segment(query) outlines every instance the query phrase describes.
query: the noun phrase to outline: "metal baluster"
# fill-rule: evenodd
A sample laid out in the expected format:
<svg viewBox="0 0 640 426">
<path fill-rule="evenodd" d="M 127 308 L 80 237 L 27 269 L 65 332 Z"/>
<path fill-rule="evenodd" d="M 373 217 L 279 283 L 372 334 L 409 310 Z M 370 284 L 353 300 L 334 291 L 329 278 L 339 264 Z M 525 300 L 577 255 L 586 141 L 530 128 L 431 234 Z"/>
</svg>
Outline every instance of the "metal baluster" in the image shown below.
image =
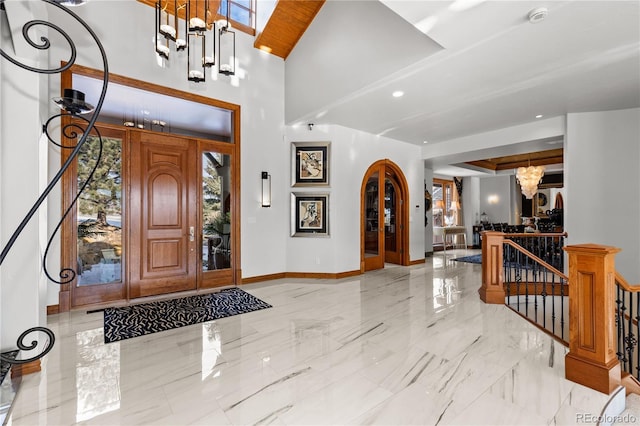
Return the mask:
<svg viewBox="0 0 640 426">
<path fill-rule="evenodd" d="M 522 278 L 521 274 L 521 270 L 517 267 L 519 258 L 519 252 L 518 250 L 515 254 L 514 259 L 514 264 L 511 266 L 515 274 L 516 278 L 517 305 L 517 311 L 520 312 L 520 308 L 521 286 Z"/>
<path fill-rule="evenodd" d="M 565 284 L 564 280 L 565 279 L 561 280 L 560 293 L 561 300 L 562 302 L 560 306 L 561 308 L 560 324 L 561 328 L 561 337 L 563 341 L 564 339 L 564 327 L 565 323 L 564 318 L 564 284 Z"/>
<path fill-rule="evenodd" d="M 556 300 L 555 289 L 555 283 L 556 275 L 552 274 L 551 290 L 552 300 L 552 310 L 551 314 L 552 328 L 552 333 L 555 337 L 556 333 L 555 330 L 556 316 L 555 303 L 557 299 Z M 563 302 L 562 299 L 561 302 Z"/>
<path fill-rule="evenodd" d="M 530 276 L 528 266 L 528 257 L 520 256 L 525 258 L 524 259 L 525 266 L 524 264 L 525 272 L 525 316 L 528 317 L 529 297 L 529 288 Z M 522 262 L 518 262 L 519 268 L 522 268 L 521 263 Z"/>
<path fill-rule="evenodd" d="M 564 272 L 564 253 L 563 249 L 564 245 L 564 236 L 559 237 L 559 246 L 558 250 L 559 262 L 559 267 L 558 269 L 563 272 Z"/>
<path fill-rule="evenodd" d="M 640 339 L 640 293 L 634 293 L 632 295 L 632 299 L 635 294 L 636 314 L 635 320 L 636 324 L 635 332 L 636 340 Z M 636 378 L 640 381 L 640 351 L 638 347 L 636 347 Z"/>
<path fill-rule="evenodd" d="M 627 366 L 628 361 L 626 357 L 627 352 L 626 351 L 626 343 L 625 338 L 626 334 L 625 321 L 624 322 L 626 307 L 625 303 L 626 303 L 625 299 L 626 291 L 622 288 L 622 298 L 621 296 L 622 303 L 619 315 L 619 323 L 621 326 L 621 334 L 622 346 L 621 350 L 622 354 L 622 363 L 624 371 L 628 371 Z"/>
<path fill-rule="evenodd" d="M 633 293 L 627 292 L 629 300 L 628 327 L 628 333 L 626 337 L 626 341 L 628 362 L 628 368 L 626 371 L 632 374 L 634 369 L 633 364 L 634 357 L 633 355 L 637 340 L 633 332 L 633 310 L 634 306 L 633 301 Z"/>
<path fill-rule="evenodd" d="M 622 310 L 622 289 L 620 285 L 616 283 L 616 298 L 615 302 L 616 304 L 615 317 L 615 322 L 617 333 L 617 350 L 616 354 L 619 361 L 620 361 L 624 358 L 623 349 L 624 343 L 623 339 L 621 322 L 620 318 L 620 314 Z"/>
<path fill-rule="evenodd" d="M 533 270 L 532 271 L 533 277 L 534 293 L 533 291 L 534 297 L 534 308 L 535 322 L 538 323 L 538 293 L 537 289 L 539 272 L 539 265 L 536 263 L 532 263 Z"/>
<path fill-rule="evenodd" d="M 503 253 L 507 256 L 503 260 L 504 277 L 506 277 L 506 290 L 507 304 L 510 305 L 510 296 L 511 280 L 511 276 L 508 269 L 509 262 L 508 261 L 510 254 L 510 245 L 503 245 Z"/>
<path fill-rule="evenodd" d="M 547 282 L 548 272 L 545 267 L 544 274 L 544 278 L 542 281 L 542 291 L 540 294 L 542 297 L 542 326 L 546 331 L 547 325 Z"/>
</svg>

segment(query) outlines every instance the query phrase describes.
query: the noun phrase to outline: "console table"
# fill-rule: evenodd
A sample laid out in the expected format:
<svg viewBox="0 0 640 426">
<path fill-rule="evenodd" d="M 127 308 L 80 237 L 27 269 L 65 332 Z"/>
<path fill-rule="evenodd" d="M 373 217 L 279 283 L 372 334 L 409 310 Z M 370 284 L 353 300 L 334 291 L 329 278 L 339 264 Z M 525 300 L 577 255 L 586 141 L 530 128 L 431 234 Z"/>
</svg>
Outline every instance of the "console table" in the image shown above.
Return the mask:
<svg viewBox="0 0 640 426">
<path fill-rule="evenodd" d="M 466 228 L 463 226 L 452 226 L 438 227 L 434 226 L 433 228 L 434 236 L 441 236 L 443 239 L 444 250 L 446 253 L 447 240 L 447 236 L 451 236 L 451 243 L 454 248 L 456 247 L 455 241 L 457 241 L 455 238 L 456 235 L 462 235 L 463 237 L 464 248 L 467 248 L 466 232 Z"/>
</svg>

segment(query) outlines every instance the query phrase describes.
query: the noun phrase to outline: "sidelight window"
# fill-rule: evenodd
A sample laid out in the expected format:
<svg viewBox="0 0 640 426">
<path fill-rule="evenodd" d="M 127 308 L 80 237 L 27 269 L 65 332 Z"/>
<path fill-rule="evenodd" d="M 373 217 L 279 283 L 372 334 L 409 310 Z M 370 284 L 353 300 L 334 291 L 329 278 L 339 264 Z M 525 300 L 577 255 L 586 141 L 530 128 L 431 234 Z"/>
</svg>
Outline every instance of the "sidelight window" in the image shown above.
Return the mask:
<svg viewBox="0 0 640 426">
<path fill-rule="evenodd" d="M 120 282 L 122 278 L 122 258 L 123 254 L 122 235 L 122 139 L 104 137 L 101 155 L 99 140 L 96 136 L 89 136 L 78 155 L 77 164 L 77 184 L 78 190 L 85 184 L 99 156 L 101 157 L 98 167 L 77 202 L 77 282 L 79 286 Z"/>
</svg>

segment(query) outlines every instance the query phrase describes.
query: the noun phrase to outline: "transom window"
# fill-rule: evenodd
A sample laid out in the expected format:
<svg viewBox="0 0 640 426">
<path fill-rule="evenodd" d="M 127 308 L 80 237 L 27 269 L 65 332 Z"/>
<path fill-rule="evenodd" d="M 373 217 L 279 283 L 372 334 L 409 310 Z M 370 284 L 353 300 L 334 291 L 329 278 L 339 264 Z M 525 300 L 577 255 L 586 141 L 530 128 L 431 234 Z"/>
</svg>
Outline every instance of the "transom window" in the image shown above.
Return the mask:
<svg viewBox="0 0 640 426">
<path fill-rule="evenodd" d="M 248 28 L 252 33 L 255 28 L 255 22 L 254 18 L 255 14 L 255 0 L 221 0 L 218 14 L 226 17 L 227 13 L 227 7 L 229 7 L 229 19 L 232 25 L 237 27 L 241 30 L 247 32 Z"/>
</svg>

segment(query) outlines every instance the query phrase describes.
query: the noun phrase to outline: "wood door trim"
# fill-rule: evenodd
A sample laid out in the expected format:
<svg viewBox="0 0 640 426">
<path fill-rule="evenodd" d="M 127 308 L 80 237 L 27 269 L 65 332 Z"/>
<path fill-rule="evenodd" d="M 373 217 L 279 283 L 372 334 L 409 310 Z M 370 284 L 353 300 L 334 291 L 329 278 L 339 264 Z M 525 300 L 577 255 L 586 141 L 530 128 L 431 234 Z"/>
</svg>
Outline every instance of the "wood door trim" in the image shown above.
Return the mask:
<svg viewBox="0 0 640 426">
<path fill-rule="evenodd" d="M 236 285 L 242 282 L 241 255 L 241 231 L 240 227 L 241 199 L 241 109 L 239 105 L 139 80 L 111 73 L 108 78 L 111 82 L 134 88 L 223 109 L 231 112 L 232 128 L 232 133 L 227 143 L 231 147 L 233 167 L 233 171 L 236 177 L 232 185 L 234 196 L 231 201 L 233 214 L 232 221 L 232 231 L 236 237 L 232 242 L 232 249 L 235 253 L 235 266 L 232 270 L 231 281 L 228 285 Z M 60 75 L 60 97 L 65 88 L 73 87 L 73 75 L 77 75 L 95 78 L 100 80 L 104 79 L 104 71 L 91 68 L 76 64 L 74 64 Z M 64 205 L 68 206 L 73 198 L 72 186 L 75 185 L 76 173 L 69 169 L 61 178 L 61 217 L 64 212 Z M 59 312 L 68 312 L 72 307 L 72 284 L 65 284 L 60 286 L 58 298 Z M 75 229 L 75 224 L 68 217 L 63 223 L 60 231 L 61 239 L 66 241 L 66 236 Z M 60 255 L 60 265 L 69 265 L 74 263 L 74 256 L 66 250 L 62 249 Z M 122 126 L 98 124 L 102 128 L 126 129 Z M 70 122 L 67 116 L 62 116 L 62 126 Z M 126 285 L 124 299 L 131 299 Z M 65 66 L 67 62 L 61 60 L 61 66 Z M 127 213 L 123 211 L 123 222 L 124 220 Z"/>
<path fill-rule="evenodd" d="M 197 103 L 216 107 L 238 113 L 240 112 L 240 106 L 238 105 L 216 99 L 203 96 L 188 92 L 185 92 L 148 82 L 110 73 L 109 76 L 109 81 L 118 84 L 142 90 L 190 101 Z M 75 74 L 102 80 L 104 77 L 104 71 L 87 67 L 80 65 L 74 64 L 68 71 L 71 75 Z M 68 83 L 71 84 L 71 77 Z M 70 85 L 63 87 L 73 87 Z M 63 66 L 67 63 L 62 62 Z"/>
</svg>

